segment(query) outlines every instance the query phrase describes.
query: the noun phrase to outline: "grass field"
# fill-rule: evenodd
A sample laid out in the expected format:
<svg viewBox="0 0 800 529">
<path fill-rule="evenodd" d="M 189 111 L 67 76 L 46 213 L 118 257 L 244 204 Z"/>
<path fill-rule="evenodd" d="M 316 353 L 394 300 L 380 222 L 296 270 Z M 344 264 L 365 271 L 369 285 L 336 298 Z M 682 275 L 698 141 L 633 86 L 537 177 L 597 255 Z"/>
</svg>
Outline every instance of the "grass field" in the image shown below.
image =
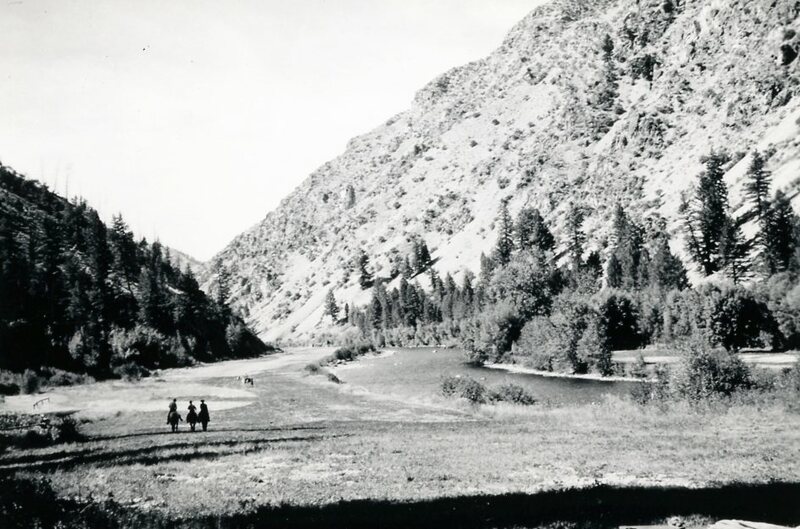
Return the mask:
<svg viewBox="0 0 800 529">
<path fill-rule="evenodd" d="M 589 404 L 517 406 L 513 405 L 473 406 L 436 395 L 436 373 L 399 374 L 402 385 L 380 384 L 392 356 L 373 358 L 333 370 L 344 383 L 336 384 L 305 372 L 303 366 L 328 354 L 330 350 L 302 349 L 261 359 L 164 372 L 158 378 L 142 383 L 122 383 L 61 389 L 51 396 L 61 409 L 80 408 L 91 421 L 82 425 L 86 441 L 37 449 L 10 449 L 0 456 L 0 471 L 22 477 L 46 477 L 60 497 L 100 500 L 112 496 L 121 504 L 178 518 L 251 512 L 265 506 L 317 506 L 352 500 L 412 500 L 513 493 L 530 493 L 604 484 L 619 486 L 704 486 L 735 483 L 795 482 L 800 474 L 800 417 L 780 404 L 731 406 L 699 409 L 682 404 L 642 407 L 615 396 Z M 174 394 L 184 410 L 187 398 L 208 398 L 212 417 L 209 433 L 170 432 L 164 423 L 167 399 Z M 255 385 L 245 387 L 235 378 L 242 374 L 254 375 Z M 19 409 L 28 401 L 9 399 L 5 407 Z M 106 410 L 101 402 L 111 393 L 118 396 Z M 161 402 L 158 411 L 137 403 Z"/>
</svg>

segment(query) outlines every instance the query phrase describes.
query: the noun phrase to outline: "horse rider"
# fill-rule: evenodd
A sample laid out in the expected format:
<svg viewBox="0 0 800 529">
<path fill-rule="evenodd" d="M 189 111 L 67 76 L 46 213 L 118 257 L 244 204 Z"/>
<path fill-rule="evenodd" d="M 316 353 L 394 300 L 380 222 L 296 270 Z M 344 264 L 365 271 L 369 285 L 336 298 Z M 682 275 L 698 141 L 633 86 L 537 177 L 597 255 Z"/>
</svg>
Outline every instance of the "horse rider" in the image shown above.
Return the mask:
<svg viewBox="0 0 800 529">
<path fill-rule="evenodd" d="M 196 407 L 190 399 L 188 408 L 187 421 L 190 424 L 192 432 L 193 430 L 194 432 L 197 419 Z"/>
<path fill-rule="evenodd" d="M 201 399 L 200 407 L 199 420 L 201 422 L 203 431 L 207 431 L 207 426 L 210 421 L 210 417 L 208 408 L 204 400 L 205 399 Z"/>
<path fill-rule="evenodd" d="M 171 424 L 169 422 L 169 416 L 171 412 L 177 412 L 177 404 L 176 399 L 174 399 L 170 402 L 169 407 L 167 419 L 167 424 Z"/>
</svg>

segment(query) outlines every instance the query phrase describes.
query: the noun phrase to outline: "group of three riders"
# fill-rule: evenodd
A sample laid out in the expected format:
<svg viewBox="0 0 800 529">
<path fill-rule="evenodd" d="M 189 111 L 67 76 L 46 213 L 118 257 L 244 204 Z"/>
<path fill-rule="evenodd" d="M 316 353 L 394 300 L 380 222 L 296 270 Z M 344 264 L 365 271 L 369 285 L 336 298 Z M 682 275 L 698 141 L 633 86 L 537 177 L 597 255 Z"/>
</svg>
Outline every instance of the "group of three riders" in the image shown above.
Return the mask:
<svg viewBox="0 0 800 529">
<path fill-rule="evenodd" d="M 209 411 L 204 399 L 201 399 L 199 415 L 196 407 L 191 400 L 189 401 L 188 412 L 186 422 L 189 423 L 191 431 L 195 431 L 195 426 L 197 422 L 201 423 L 203 432 L 207 430 L 207 426 L 210 421 Z M 167 418 L 167 424 L 172 425 L 173 431 L 177 431 L 177 422 L 183 420 L 177 412 L 177 402 L 174 398 L 169 405 L 169 410 Z"/>
</svg>

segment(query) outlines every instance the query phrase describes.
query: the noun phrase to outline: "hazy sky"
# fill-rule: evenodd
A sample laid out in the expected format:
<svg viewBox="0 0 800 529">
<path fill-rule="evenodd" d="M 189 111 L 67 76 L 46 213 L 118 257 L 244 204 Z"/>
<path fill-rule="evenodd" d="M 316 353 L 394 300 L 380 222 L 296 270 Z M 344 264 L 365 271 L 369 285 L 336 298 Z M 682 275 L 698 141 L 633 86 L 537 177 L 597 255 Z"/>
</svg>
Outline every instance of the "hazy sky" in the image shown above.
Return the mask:
<svg viewBox="0 0 800 529">
<path fill-rule="evenodd" d="M 164 243 L 205 260 L 237 234 L 256 223 L 316 167 L 343 151 L 349 137 L 365 132 L 408 107 L 415 91 L 444 70 L 486 55 L 499 45 L 508 29 L 541 1 L 535 0 L 215 0 L 114 0 L 5 0 L 0 8 L 0 161 L 63 192 L 69 181 L 69 195 L 81 194 L 107 218 L 120 211 L 138 235 L 156 236 Z"/>
</svg>

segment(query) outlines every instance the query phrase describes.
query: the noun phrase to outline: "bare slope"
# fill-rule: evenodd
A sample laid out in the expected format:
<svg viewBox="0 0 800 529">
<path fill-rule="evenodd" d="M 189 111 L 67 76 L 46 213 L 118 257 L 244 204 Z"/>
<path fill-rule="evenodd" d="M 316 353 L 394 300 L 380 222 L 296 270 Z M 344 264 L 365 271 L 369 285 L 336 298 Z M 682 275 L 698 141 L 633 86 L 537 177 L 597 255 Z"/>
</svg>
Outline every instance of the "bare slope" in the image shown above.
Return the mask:
<svg viewBox="0 0 800 529">
<path fill-rule="evenodd" d="M 495 214 L 502 199 L 509 198 L 512 214 L 524 205 L 537 206 L 560 234 L 564 213 L 573 202 L 587 209 L 586 231 L 594 248 L 604 246 L 610 209 L 619 201 L 644 218 L 660 212 L 673 232 L 676 250 L 683 244 L 676 230 L 678 197 L 701 169 L 699 157 L 715 147 L 743 156 L 727 173 L 731 183 L 740 182 L 753 148 L 770 149 L 769 168 L 774 171 L 776 184 L 794 192 L 800 172 L 798 74 L 798 9 L 794 1 L 701 1 L 558 1 L 535 10 L 513 28 L 500 48 L 485 59 L 453 69 L 418 91 L 410 109 L 363 136 L 352 139 L 342 155 L 319 168 L 260 223 L 236 238 L 212 262 L 211 270 L 220 263 L 233 274 L 233 297 L 265 339 L 308 338 L 325 326 L 322 304 L 326 290 L 333 287 L 339 302 L 363 303 L 368 297 L 344 271 L 358 248 L 367 251 L 379 275 L 387 275 L 393 257 L 406 254 L 410 236 L 422 235 L 434 251 L 440 273 L 477 268 L 480 254 L 492 246 Z M 614 44 L 608 60 L 601 49 L 606 34 Z M 616 91 L 604 80 L 615 75 L 620 79 Z M 214 289 L 214 274 L 207 274 L 207 285 Z M 350 204 L 348 186 L 353 188 L 355 201 Z"/>
</svg>

